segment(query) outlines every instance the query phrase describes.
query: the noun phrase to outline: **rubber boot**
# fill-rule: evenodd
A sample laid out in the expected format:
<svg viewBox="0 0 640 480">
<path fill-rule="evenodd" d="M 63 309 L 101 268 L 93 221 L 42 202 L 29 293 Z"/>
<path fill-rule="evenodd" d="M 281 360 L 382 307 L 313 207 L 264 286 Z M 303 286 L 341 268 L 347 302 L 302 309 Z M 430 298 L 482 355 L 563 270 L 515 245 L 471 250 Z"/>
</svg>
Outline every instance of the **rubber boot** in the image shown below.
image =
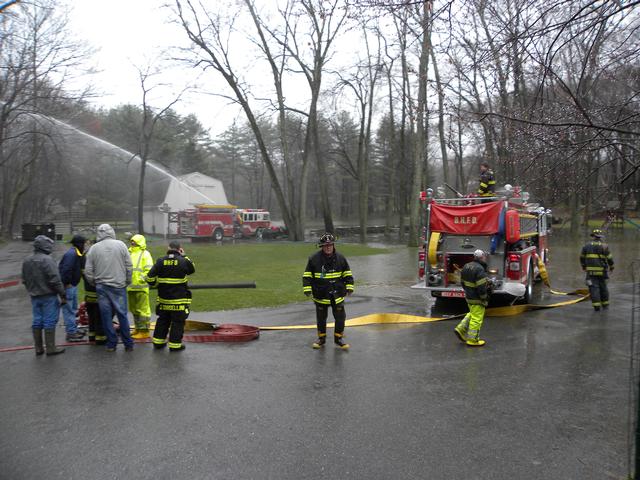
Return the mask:
<svg viewBox="0 0 640 480">
<path fill-rule="evenodd" d="M 470 320 L 468 316 L 465 316 L 461 322 L 455 327 L 454 326 L 454 331 L 458 337 L 461 342 L 466 343 L 467 339 L 467 334 L 469 323 Z"/>
<path fill-rule="evenodd" d="M 45 332 L 46 356 L 55 355 L 64 353 L 65 349 L 63 348 L 57 348 L 55 344 L 55 329 L 46 329 Z"/>
<path fill-rule="evenodd" d="M 43 329 L 41 328 L 33 328 L 32 331 L 33 331 L 33 335 L 35 348 L 35 354 L 37 355 L 41 355 L 45 353 L 45 351 L 43 341 L 43 335 L 42 337 Z"/>
<path fill-rule="evenodd" d="M 319 336 L 317 340 L 312 344 L 312 348 L 315 349 L 319 349 L 323 347 L 325 345 L 326 341 L 326 332 L 325 334 L 319 333 Z"/>
<path fill-rule="evenodd" d="M 346 343 L 344 343 L 342 339 L 343 339 L 344 335 L 342 334 L 336 334 L 338 333 L 334 334 L 334 341 L 335 345 L 344 350 L 350 349 L 350 345 Z"/>
<path fill-rule="evenodd" d="M 466 341 L 466 345 L 476 347 L 484 346 L 486 342 L 484 340 L 477 338 L 468 338 Z"/>
<path fill-rule="evenodd" d="M 145 339 L 150 338 L 150 335 L 149 330 L 140 330 L 142 329 L 138 330 L 130 336 L 134 339 Z"/>
<path fill-rule="evenodd" d="M 134 316 L 135 326 L 136 324 L 136 329 L 132 335 L 132 339 L 145 339 L 150 338 L 149 326 L 150 322 L 150 318 L 142 316 Z"/>
<path fill-rule="evenodd" d="M 132 333 L 132 338 L 134 338 L 133 336 L 138 334 L 139 330 L 138 327 L 140 322 L 140 318 L 139 315 L 133 315 L 133 320 L 134 320 L 133 324 L 134 326 L 134 330 Z"/>
</svg>

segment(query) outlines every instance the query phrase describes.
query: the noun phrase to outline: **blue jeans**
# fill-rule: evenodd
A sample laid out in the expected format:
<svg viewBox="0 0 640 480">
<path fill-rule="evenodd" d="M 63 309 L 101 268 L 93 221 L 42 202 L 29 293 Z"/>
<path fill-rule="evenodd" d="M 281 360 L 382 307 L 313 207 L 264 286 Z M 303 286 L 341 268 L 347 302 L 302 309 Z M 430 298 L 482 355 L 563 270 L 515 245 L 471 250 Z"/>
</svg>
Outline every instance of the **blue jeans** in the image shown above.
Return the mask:
<svg viewBox="0 0 640 480">
<path fill-rule="evenodd" d="M 107 338 L 106 348 L 115 348 L 118 342 L 118 338 L 112 322 L 113 314 L 117 316 L 120 325 L 119 329 L 123 344 L 127 347 L 132 347 L 134 342 L 131 336 L 129 323 L 127 315 L 127 296 L 126 287 L 118 288 L 97 283 L 96 288 L 100 313 L 103 325 Z"/>
<path fill-rule="evenodd" d="M 62 310 L 66 333 L 68 335 L 77 333 L 76 314 L 78 307 L 78 303 L 77 286 L 71 286 L 65 289 L 66 293 L 67 303 L 62 306 Z"/>
<path fill-rule="evenodd" d="M 31 297 L 33 317 L 32 328 L 37 329 L 55 329 L 59 317 L 60 305 L 57 295 L 56 294 Z"/>
</svg>

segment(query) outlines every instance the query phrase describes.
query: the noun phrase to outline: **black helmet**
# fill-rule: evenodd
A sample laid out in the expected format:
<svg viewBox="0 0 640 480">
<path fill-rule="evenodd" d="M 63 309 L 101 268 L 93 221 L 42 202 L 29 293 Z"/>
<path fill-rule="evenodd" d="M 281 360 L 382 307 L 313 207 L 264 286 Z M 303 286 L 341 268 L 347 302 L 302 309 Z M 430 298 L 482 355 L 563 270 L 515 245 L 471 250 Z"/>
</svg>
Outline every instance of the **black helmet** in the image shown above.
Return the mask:
<svg viewBox="0 0 640 480">
<path fill-rule="evenodd" d="M 335 238 L 333 234 L 329 233 L 324 233 L 320 238 L 318 242 L 318 246 L 321 247 L 325 245 L 333 245 L 335 242 Z"/>
<path fill-rule="evenodd" d="M 604 234 L 602 230 L 595 228 L 597 229 L 593 229 L 590 235 L 595 238 L 603 238 Z"/>
</svg>

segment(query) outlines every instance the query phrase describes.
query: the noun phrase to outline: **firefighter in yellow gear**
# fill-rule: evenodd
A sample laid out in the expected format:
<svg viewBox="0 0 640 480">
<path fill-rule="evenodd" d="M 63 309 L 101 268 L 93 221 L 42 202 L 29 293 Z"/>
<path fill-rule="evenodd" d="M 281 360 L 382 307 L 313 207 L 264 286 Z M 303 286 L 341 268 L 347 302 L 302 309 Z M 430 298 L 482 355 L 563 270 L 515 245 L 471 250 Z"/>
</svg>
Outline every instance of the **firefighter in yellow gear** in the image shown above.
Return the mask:
<svg viewBox="0 0 640 480">
<path fill-rule="evenodd" d="M 461 274 L 461 279 L 467 303 L 470 311 L 454 329 L 456 334 L 462 342 L 469 346 L 483 346 L 486 342 L 478 337 L 484 319 L 485 309 L 488 304 L 489 290 L 489 280 L 487 274 L 487 256 L 485 252 L 479 249 L 474 252 L 474 259 L 463 267 Z"/>
<path fill-rule="evenodd" d="M 149 272 L 146 280 L 152 285 L 157 285 L 158 291 L 156 310 L 158 316 L 152 340 L 153 344 L 156 349 L 164 348 L 167 344 L 167 335 L 169 335 L 168 346 L 170 351 L 180 351 L 186 349 L 182 342 L 186 319 L 188 318 L 192 295 L 189 289 L 187 276 L 195 273 L 195 267 L 192 261 L 184 255 L 184 251 L 178 241 L 171 241 L 166 256 L 159 258 Z"/>
<path fill-rule="evenodd" d="M 129 250 L 133 267 L 131 284 L 127 286 L 128 307 L 133 316 L 135 328 L 132 338 L 137 339 L 142 339 L 149 338 L 149 333 L 151 313 L 149 298 L 149 286 L 146 280 L 146 276 L 153 266 L 153 260 L 151 254 L 146 248 L 146 240 L 144 236 L 140 234 L 136 234 L 131 237 Z"/>
<path fill-rule="evenodd" d="M 480 164 L 480 176 L 479 187 L 476 193 L 481 197 L 493 197 L 495 194 L 495 185 L 496 183 L 493 171 L 492 171 L 488 162 L 484 161 Z"/>
<path fill-rule="evenodd" d="M 599 311 L 602 308 L 608 308 L 609 304 L 609 294 L 607 285 L 608 273 L 614 271 L 614 261 L 607 244 L 603 242 L 604 234 L 601 229 L 594 229 L 591 234 L 592 240 L 583 246 L 581 251 L 580 260 L 582 270 L 586 272 L 586 283 L 589 288 L 592 304 L 595 311 Z"/>
</svg>

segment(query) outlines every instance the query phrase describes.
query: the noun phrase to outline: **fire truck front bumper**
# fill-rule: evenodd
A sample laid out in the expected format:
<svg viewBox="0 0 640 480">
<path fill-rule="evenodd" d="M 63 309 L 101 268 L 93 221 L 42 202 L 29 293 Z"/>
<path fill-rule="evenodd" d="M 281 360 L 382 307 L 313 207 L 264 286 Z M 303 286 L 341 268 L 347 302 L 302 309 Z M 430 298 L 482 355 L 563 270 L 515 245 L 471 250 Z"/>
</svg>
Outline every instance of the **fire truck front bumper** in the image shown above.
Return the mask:
<svg viewBox="0 0 640 480">
<path fill-rule="evenodd" d="M 464 291 L 461 287 L 443 287 L 429 286 L 423 281 L 411 286 L 412 289 L 417 289 L 430 291 L 433 297 L 454 298 L 465 298 Z M 492 294 L 497 295 L 505 295 L 518 298 L 525 296 L 526 287 L 523 284 L 515 282 L 508 282 L 498 281 L 495 285 Z"/>
</svg>

